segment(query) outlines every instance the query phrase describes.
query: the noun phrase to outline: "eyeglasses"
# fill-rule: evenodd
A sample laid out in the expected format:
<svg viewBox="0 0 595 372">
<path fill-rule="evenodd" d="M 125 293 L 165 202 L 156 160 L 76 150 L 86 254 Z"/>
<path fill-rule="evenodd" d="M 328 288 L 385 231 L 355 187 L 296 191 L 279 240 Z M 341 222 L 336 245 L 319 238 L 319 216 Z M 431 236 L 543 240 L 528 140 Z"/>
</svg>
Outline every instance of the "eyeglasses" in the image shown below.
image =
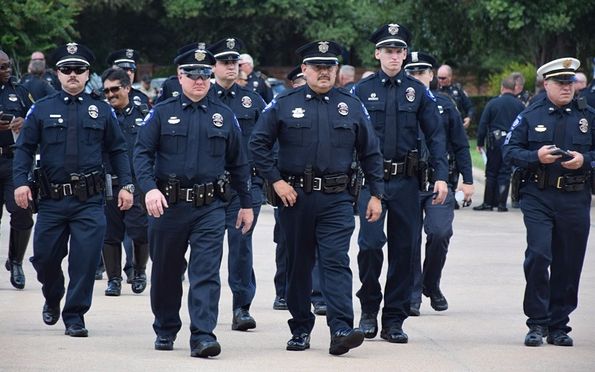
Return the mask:
<svg viewBox="0 0 595 372">
<path fill-rule="evenodd" d="M 5 71 L 11 69 L 12 67 L 11 63 L 6 63 L 1 65 L 0 66 L 0 70 Z"/>
<path fill-rule="evenodd" d="M 446 80 L 447 78 L 448 77 L 438 76 L 437 79 L 442 80 Z"/>
<path fill-rule="evenodd" d="M 107 88 L 104 88 L 103 91 L 104 95 L 108 95 L 110 93 L 114 94 L 120 91 L 121 87 L 122 88 L 124 87 L 120 85 L 119 86 L 115 86 Z"/>
<path fill-rule="evenodd" d="M 58 67 L 58 69 L 62 74 L 69 75 L 74 71 L 76 75 L 80 75 L 88 71 L 88 68 L 85 66 L 71 67 L 73 66 L 60 66 L 62 67 Z"/>
<path fill-rule="evenodd" d="M 209 80 L 211 76 L 211 74 L 203 73 L 196 73 L 190 74 L 183 72 L 182 74 L 186 76 L 188 78 L 194 81 L 199 80 Z"/>
</svg>

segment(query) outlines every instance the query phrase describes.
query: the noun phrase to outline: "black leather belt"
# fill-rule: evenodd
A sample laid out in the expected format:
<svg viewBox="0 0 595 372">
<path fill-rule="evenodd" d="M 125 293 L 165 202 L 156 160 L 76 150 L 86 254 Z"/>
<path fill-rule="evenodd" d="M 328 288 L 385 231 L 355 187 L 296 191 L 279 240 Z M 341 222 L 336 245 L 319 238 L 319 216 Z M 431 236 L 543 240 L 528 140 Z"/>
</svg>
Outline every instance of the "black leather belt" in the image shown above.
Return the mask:
<svg viewBox="0 0 595 372">
<path fill-rule="evenodd" d="M 320 177 L 311 177 L 311 185 L 309 185 L 307 179 L 310 178 L 303 175 L 296 176 L 290 175 L 282 177 L 293 187 L 303 188 L 304 190 L 321 191 L 324 193 L 338 193 L 344 191 L 349 183 L 349 176 L 346 174 L 335 174 L 333 175 L 327 175 Z"/>
<path fill-rule="evenodd" d="M 72 183 L 58 184 L 52 184 L 54 183 L 50 184 L 50 197 L 53 199 L 58 200 L 66 196 L 73 196 L 74 194 L 74 187 Z"/>
<path fill-rule="evenodd" d="M 393 162 L 389 160 L 384 160 L 383 163 L 383 170 L 384 174 L 383 179 L 387 180 L 394 176 L 405 174 L 406 170 L 406 162 Z"/>
<path fill-rule="evenodd" d="M 212 182 L 201 184 L 194 184 L 191 188 L 173 187 L 167 183 L 159 185 L 159 189 L 164 195 L 169 203 L 185 202 L 194 204 L 192 206 L 199 207 L 210 204 L 215 200 L 216 184 Z"/>
</svg>

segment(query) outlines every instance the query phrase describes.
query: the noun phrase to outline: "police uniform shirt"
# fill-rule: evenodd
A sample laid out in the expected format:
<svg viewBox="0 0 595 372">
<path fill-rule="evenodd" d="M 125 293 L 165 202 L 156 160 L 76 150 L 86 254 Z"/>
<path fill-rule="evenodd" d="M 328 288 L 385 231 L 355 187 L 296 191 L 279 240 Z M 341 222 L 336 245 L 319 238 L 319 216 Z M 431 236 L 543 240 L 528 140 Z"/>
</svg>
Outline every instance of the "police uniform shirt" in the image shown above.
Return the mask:
<svg viewBox="0 0 595 372">
<path fill-rule="evenodd" d="M 586 97 L 587 102 L 591 107 L 595 108 L 595 78 L 590 84 L 590 85 L 585 88 L 582 93 L 582 96 Z"/>
<path fill-rule="evenodd" d="M 407 76 L 402 69 L 393 79 L 396 84 L 397 133 L 396 154 L 388 154 L 384 148 L 386 128 L 386 103 L 388 92 L 389 77 L 381 70 L 355 84 L 352 91 L 363 103 L 370 115 L 373 126 L 380 141 L 381 150 L 385 158 L 395 161 L 404 161 L 408 151 L 418 148 L 418 127 L 424 133 L 431 156 L 435 159 L 436 180 L 446 180 L 448 173 L 444 128 L 441 124 L 434 96 L 421 82 L 414 78 Z"/>
<path fill-rule="evenodd" d="M 128 155 L 133 178 L 134 180 L 133 159 L 133 151 L 139 129 L 143 124 L 143 120 L 146 115 L 146 112 L 142 112 L 139 107 L 131 102 L 123 109 L 119 110 L 115 109 L 116 116 L 127 143 Z M 112 169 L 110 162 L 108 158 L 104 159 L 107 173 L 111 173 Z"/>
<path fill-rule="evenodd" d="M 355 148 L 372 195 L 382 195 L 384 191 L 382 161 L 377 138 L 370 123 L 368 114 L 358 99 L 342 89 L 334 88 L 320 96 L 305 85 L 300 87 L 280 93 L 265 109 L 258 121 L 250 142 L 250 148 L 257 168 L 266 179 L 272 183 L 282 179 L 282 175 L 302 175 L 308 164 L 312 166 L 314 175 L 318 177 L 327 174 L 349 174 Z M 320 160 L 316 156 L 320 138 L 320 130 L 329 130 L 328 142 L 320 144 L 330 148 L 327 169 L 320 169 L 319 164 Z M 278 140 L 279 145 L 277 166 L 272 155 L 272 148 Z"/>
<path fill-rule="evenodd" d="M 490 133 L 497 130 L 501 131 L 508 132 L 512 123 L 520 112 L 522 112 L 525 108 L 522 102 L 511 93 L 505 93 L 497 97 L 491 99 L 487 104 L 483 111 L 481 116 L 477 134 L 477 145 L 483 147 L 485 143 L 485 138 Z"/>
<path fill-rule="evenodd" d="M 157 99 L 156 98 L 155 104 L 162 102 L 171 97 L 176 97 L 180 95 L 182 91 L 182 89 L 177 76 L 171 76 L 165 80 L 162 85 L 161 89 L 161 93 Z"/>
<path fill-rule="evenodd" d="M 145 193 L 157 187 L 156 180 L 167 181 L 170 175 L 180 179 L 180 186 L 187 188 L 195 184 L 202 184 L 215 181 L 226 170 L 230 171 L 232 187 L 239 193 L 241 208 L 251 208 L 252 202 L 249 189 L 250 175 L 247 158 L 241 144 L 241 131 L 233 112 L 226 106 L 208 95 L 198 102 L 193 102 L 183 94 L 177 97 L 173 97 L 153 107 L 145 119 L 138 136 L 134 151 L 134 159 L 135 171 L 139 186 Z M 192 170 L 192 174 L 188 176 L 186 170 L 189 166 Z"/>
<path fill-rule="evenodd" d="M 475 110 L 474 106 L 472 102 L 460 84 L 459 83 L 447 86 L 444 86 L 439 89 L 440 91 L 445 93 L 451 97 L 455 102 L 460 112 L 463 117 L 473 117 Z"/>
<path fill-rule="evenodd" d="M 33 158 L 39 146 L 41 165 L 46 174 L 49 181 L 53 183 L 63 183 L 70 182 L 70 176 L 65 169 L 65 158 L 70 104 L 75 104 L 77 112 L 78 162 L 78 173 L 86 174 L 95 171 L 102 171 L 102 152 L 107 153 L 117 176 L 123 184 L 131 184 L 131 176 L 126 141 L 118 123 L 114 112 L 109 104 L 86 93 L 82 93 L 73 97 L 62 90 L 54 95 L 46 97 L 35 103 L 27 114 L 23 129 L 17 141 L 14 165 L 14 179 L 15 187 L 28 185 L 27 177 L 30 171 Z"/>
<path fill-rule="evenodd" d="M 259 94 L 266 103 L 270 102 L 273 98 L 273 94 L 272 89 L 262 76 L 261 72 L 257 71 L 252 73 L 247 76 L 247 82 L 246 87 L 251 89 L 255 92 Z"/>
<path fill-rule="evenodd" d="M 142 105 L 143 104 L 147 105 L 148 108 L 149 104 L 149 100 L 148 96 L 139 90 L 134 88 L 131 88 L 129 94 L 129 101 L 133 103 L 138 106 Z"/>
<path fill-rule="evenodd" d="M 579 109 L 576 99 L 572 101 L 567 105 L 558 109 L 549 99 L 545 99 L 535 103 L 519 114 L 511 127 L 504 145 L 505 158 L 511 160 L 513 165 L 523 168 L 534 170 L 540 165 L 537 152 L 544 145 L 554 145 L 564 150 L 570 150 L 582 153 L 584 158 L 582 169 L 576 171 L 560 167 L 560 161 L 546 165 L 548 172 L 548 177 L 555 177 L 561 174 L 578 173 L 590 170 L 595 159 L 595 130 L 593 126 L 595 122 L 595 109 L 589 106 L 583 109 Z"/>
<path fill-rule="evenodd" d="M 31 76 L 27 81 L 22 84 L 31 94 L 32 98 L 36 101 L 44 97 L 55 93 L 54 89 L 47 80 L 37 76 Z"/>
<path fill-rule="evenodd" d="M 31 97 L 27 89 L 20 84 L 16 83 L 9 79 L 8 82 L 0 86 L 0 110 L 5 114 L 12 114 L 16 117 L 22 117 L 24 118 L 32 103 Z M 9 130 L 0 132 L 0 146 L 8 146 L 14 144 L 14 140 L 12 131 Z"/>
<path fill-rule="evenodd" d="M 259 94 L 235 84 L 234 83 L 228 91 L 216 83 L 211 86 L 211 92 L 220 100 L 232 110 L 238 120 L 242 133 L 242 143 L 249 159 L 252 164 L 252 157 L 248 150 L 248 142 L 257 121 L 266 104 Z"/>
</svg>

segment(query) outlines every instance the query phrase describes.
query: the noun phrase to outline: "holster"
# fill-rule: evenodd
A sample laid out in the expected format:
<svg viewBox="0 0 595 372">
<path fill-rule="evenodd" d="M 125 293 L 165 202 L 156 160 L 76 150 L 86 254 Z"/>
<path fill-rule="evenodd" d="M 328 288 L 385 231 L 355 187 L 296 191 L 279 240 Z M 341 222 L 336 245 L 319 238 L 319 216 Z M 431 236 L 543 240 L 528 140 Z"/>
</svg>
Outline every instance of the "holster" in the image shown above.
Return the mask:
<svg viewBox="0 0 595 372">
<path fill-rule="evenodd" d="M 197 184 L 193 185 L 193 195 L 194 193 L 193 202 L 193 206 L 195 207 L 199 207 L 203 206 L 205 202 L 206 188 L 205 184 Z"/>
<path fill-rule="evenodd" d="M 267 203 L 273 207 L 277 207 L 281 204 L 279 196 L 277 194 L 274 189 L 273 185 L 270 181 L 266 180 L 265 181 L 263 185 L 263 186 L 266 197 Z"/>
<path fill-rule="evenodd" d="M 219 176 L 216 182 L 216 194 L 225 202 L 227 202 L 231 200 L 232 196 L 232 192 L 231 188 L 229 184 L 229 176 L 226 174 L 222 174 L 224 175 Z"/>
<path fill-rule="evenodd" d="M 305 193 L 311 193 L 313 189 L 314 176 L 313 173 L 312 166 L 308 165 L 305 170 L 304 173 L 304 182 L 303 189 Z"/>
<path fill-rule="evenodd" d="M 415 150 L 409 150 L 405 161 L 405 175 L 412 177 L 417 177 L 419 162 L 419 154 L 417 149 L 413 149 Z"/>
<path fill-rule="evenodd" d="M 448 184 L 452 186 L 454 190 L 457 186 L 458 185 L 460 173 L 457 167 L 456 160 L 454 156 L 450 156 L 448 160 Z"/>
<path fill-rule="evenodd" d="M 520 198 L 520 190 L 521 186 L 526 180 L 528 175 L 526 170 L 523 168 L 515 168 L 512 173 L 511 180 L 511 200 L 514 202 L 518 202 Z"/>
<path fill-rule="evenodd" d="M 87 200 L 89 193 L 87 179 L 84 175 L 80 174 L 70 174 L 70 181 L 73 186 L 73 193 L 79 201 L 83 202 Z"/>
<path fill-rule="evenodd" d="M 170 177 L 167 182 L 167 183 L 165 187 L 165 196 L 167 200 L 168 204 L 174 204 L 178 202 L 180 191 L 180 182 L 177 178 L 173 177 Z"/>
<path fill-rule="evenodd" d="M 348 187 L 350 194 L 355 197 L 356 201 L 358 198 L 363 184 L 364 174 L 361 168 L 356 165 L 358 164 L 354 162 L 355 168 L 352 164 Z"/>
</svg>

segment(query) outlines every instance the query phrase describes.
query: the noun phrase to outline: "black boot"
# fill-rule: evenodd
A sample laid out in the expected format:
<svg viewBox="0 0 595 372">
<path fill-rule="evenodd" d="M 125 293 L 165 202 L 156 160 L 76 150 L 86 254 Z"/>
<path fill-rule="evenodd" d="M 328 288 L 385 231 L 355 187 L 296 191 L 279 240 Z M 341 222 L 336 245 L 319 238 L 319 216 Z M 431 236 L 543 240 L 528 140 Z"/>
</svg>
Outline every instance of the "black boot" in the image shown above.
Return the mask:
<svg viewBox="0 0 595 372">
<path fill-rule="evenodd" d="M 120 296 L 121 284 L 122 279 L 121 274 L 121 269 L 122 249 L 120 245 L 109 244 L 105 243 L 103 249 L 102 254 L 103 260 L 108 278 L 108 286 L 105 292 L 106 296 Z"/>
<path fill-rule="evenodd" d="M 508 211 L 508 210 L 507 206 L 506 208 L 509 191 L 509 187 L 510 183 L 505 185 L 499 185 L 498 196 L 498 211 L 500 212 L 504 212 Z"/>
<path fill-rule="evenodd" d="M 108 284 L 104 294 L 107 296 L 120 296 L 121 292 L 121 283 L 122 279 L 123 278 L 119 277 L 108 278 Z"/>
<path fill-rule="evenodd" d="M 8 258 L 5 265 L 6 269 L 10 272 L 10 281 L 13 286 L 18 289 L 23 289 L 25 285 L 25 277 L 22 267 L 23 259 L 27 248 L 31 233 L 31 229 L 23 230 L 16 230 L 11 227 L 9 242 L 9 251 Z"/>
<path fill-rule="evenodd" d="M 134 241 L 133 246 L 134 251 L 133 258 L 134 276 L 132 280 L 131 287 L 133 292 L 138 294 L 143 292 L 147 286 L 146 267 L 148 261 L 149 255 L 149 248 L 147 243 L 139 244 Z"/>
<path fill-rule="evenodd" d="M 487 179 L 486 180 L 484 196 L 484 202 L 479 206 L 474 207 L 473 210 L 477 210 L 481 211 L 490 210 L 490 212 L 495 205 L 494 201 L 496 200 L 495 195 L 494 185 Z"/>
</svg>

